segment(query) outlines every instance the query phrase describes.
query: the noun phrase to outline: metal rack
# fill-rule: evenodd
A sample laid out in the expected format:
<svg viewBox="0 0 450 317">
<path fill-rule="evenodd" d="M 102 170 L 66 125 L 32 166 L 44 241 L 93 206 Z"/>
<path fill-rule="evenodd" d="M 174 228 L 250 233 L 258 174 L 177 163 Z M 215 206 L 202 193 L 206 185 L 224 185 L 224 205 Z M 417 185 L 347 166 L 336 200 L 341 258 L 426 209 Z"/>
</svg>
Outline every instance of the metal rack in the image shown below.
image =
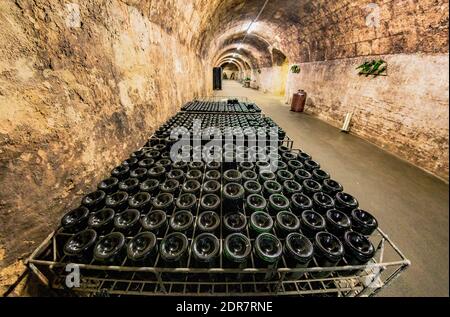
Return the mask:
<svg viewBox="0 0 450 317">
<path fill-rule="evenodd" d="M 220 210 L 221 227 L 217 233 L 220 243 L 220 255 L 214 268 L 207 269 L 194 267 L 190 252 L 186 267 L 176 268 L 168 268 L 161 265 L 159 253 L 154 264 L 146 267 L 134 267 L 124 255 L 121 264 L 108 266 L 92 261 L 88 263 L 77 263 L 81 274 L 80 287 L 70 289 L 66 287 L 65 280 L 68 273 L 65 269 L 69 261 L 60 250 L 71 234 L 65 233 L 61 227 L 49 235 L 27 259 L 26 264 L 43 284 L 53 289 L 69 291 L 72 295 L 95 296 L 251 296 L 337 296 L 342 297 L 365 296 L 373 296 L 394 281 L 411 263 L 388 236 L 379 228 L 370 238 L 376 249 L 375 257 L 364 266 L 350 266 L 344 260 L 337 267 L 319 267 L 315 258 L 308 268 L 289 268 L 284 254 L 275 269 L 256 267 L 254 254 L 252 253 L 245 269 L 228 268 L 224 266 L 222 249 L 225 237 L 222 220 L 225 212 L 221 205 Z M 194 214 L 194 227 L 191 234 L 188 238 L 190 250 L 192 242 L 197 233 L 197 219 L 200 213 L 200 203 L 203 193 L 203 187 L 197 199 L 197 207 Z M 279 142 L 293 151 L 293 141 L 287 136 Z M 268 281 L 261 280 L 259 276 L 273 272 L 274 278 Z M 244 202 L 241 208 L 249 223 L 250 214 Z M 208 101 L 227 99 L 232 97 L 202 97 Z M 170 231 L 169 227 L 163 236 L 157 237 L 159 243 Z M 164 143 L 165 139 L 151 138 L 156 143 Z M 167 213 L 169 221 L 175 212 L 175 206 L 172 211 Z M 303 273 L 300 278 L 295 278 L 292 273 Z M 318 277 L 318 273 L 326 273 L 330 273 L 325 277 Z M 202 185 L 205 181 L 206 166 L 204 167 Z M 250 237 L 248 225 L 245 233 Z M 242 100 L 247 98 L 234 97 Z M 252 246 L 255 239 L 251 238 Z M 173 279 L 175 273 L 177 278 Z M 276 229 L 272 229 L 274 234 Z"/>
<path fill-rule="evenodd" d="M 312 267 L 301 269 L 288 267 L 283 255 L 276 270 L 255 267 L 254 254 L 250 255 L 250 261 L 247 269 L 231 269 L 223 266 L 222 246 L 224 238 L 221 225 L 218 233 L 221 251 L 217 267 L 211 269 L 193 268 L 190 252 L 186 268 L 167 268 L 159 266 L 159 254 L 153 267 L 132 267 L 125 256 L 120 266 L 104 266 L 97 263 L 78 263 L 82 277 L 80 287 L 70 291 L 88 296 L 109 295 L 176 296 L 284 296 L 288 295 L 369 296 L 374 295 L 393 281 L 411 264 L 382 230 L 378 229 L 371 239 L 377 251 L 371 262 L 363 266 L 348 266 L 345 262 L 336 267 L 318 267 L 314 258 Z M 62 245 L 71 235 L 60 229 L 50 235 L 36 250 L 26 262 L 29 267 L 45 285 L 54 289 L 67 290 L 65 283 L 66 272 L 64 267 L 69 263 L 60 251 Z M 201 189 L 194 218 L 194 229 L 189 239 L 189 246 L 197 233 L 197 218 L 200 212 L 199 202 L 203 194 Z M 270 281 L 260 281 L 257 276 L 268 272 L 276 272 L 276 277 Z M 301 279 L 290 279 L 290 273 L 305 272 Z M 313 277 L 316 273 L 331 272 L 330 276 L 323 278 Z M 244 203 L 242 210 L 246 217 L 250 216 Z M 174 273 L 180 275 L 173 281 L 170 276 Z M 224 212 L 221 206 L 220 211 L 221 220 Z M 250 236 L 247 226 L 246 234 Z M 157 237 L 160 242 L 163 237 Z M 170 232 L 167 228 L 166 235 Z M 168 214 L 169 220 L 172 215 Z"/>
</svg>

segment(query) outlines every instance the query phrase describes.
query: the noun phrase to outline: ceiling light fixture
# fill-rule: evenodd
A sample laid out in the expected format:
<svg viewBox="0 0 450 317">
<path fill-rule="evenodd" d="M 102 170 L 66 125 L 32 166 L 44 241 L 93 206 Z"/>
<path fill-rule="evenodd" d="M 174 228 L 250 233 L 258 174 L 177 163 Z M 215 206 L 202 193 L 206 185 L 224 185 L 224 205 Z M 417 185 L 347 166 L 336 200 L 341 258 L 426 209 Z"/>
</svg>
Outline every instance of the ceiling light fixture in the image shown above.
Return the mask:
<svg viewBox="0 0 450 317">
<path fill-rule="evenodd" d="M 239 50 L 243 47 L 242 46 L 246 39 L 247 35 L 248 35 L 253 31 L 253 27 L 254 25 L 257 21 L 263 12 L 265 8 L 269 1 L 270 0 L 266 0 L 264 4 L 258 14 L 256 18 L 251 22 L 246 31 L 246 34 L 243 39 L 240 43 L 237 49 Z"/>
</svg>

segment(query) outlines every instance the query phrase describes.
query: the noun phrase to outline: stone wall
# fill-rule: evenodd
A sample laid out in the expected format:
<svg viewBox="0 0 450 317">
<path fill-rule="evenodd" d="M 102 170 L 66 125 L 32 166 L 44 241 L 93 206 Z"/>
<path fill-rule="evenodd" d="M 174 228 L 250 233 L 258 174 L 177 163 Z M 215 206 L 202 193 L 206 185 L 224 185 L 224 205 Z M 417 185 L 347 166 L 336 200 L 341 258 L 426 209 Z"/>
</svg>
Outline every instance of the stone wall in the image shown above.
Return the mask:
<svg viewBox="0 0 450 317">
<path fill-rule="evenodd" d="M 310 94 L 306 111 L 336 126 L 342 126 L 345 113 L 355 110 L 352 132 L 433 174 L 447 180 L 449 176 L 448 160 L 448 0 L 427 1 L 407 0 L 376 1 L 304 1 L 295 3 L 288 0 L 283 8 L 269 6 L 252 34 L 256 37 L 263 37 L 287 57 L 291 65 L 301 65 L 301 74 L 288 73 L 286 94 L 285 98 L 289 102 L 293 92 L 300 88 L 304 89 Z M 274 61 L 271 67 L 261 67 L 261 74 L 256 76 L 257 84 L 263 92 L 278 94 L 283 86 L 283 73 Z M 388 62 L 388 77 L 373 78 L 359 77 L 355 68 L 363 62 L 382 58 Z M 287 16 L 298 23 L 287 23 Z M 255 46 L 254 50 L 263 50 L 262 45 Z M 271 15 L 278 22 L 269 21 Z M 221 47 L 221 43 L 216 43 L 214 47 Z"/>
<path fill-rule="evenodd" d="M 199 95 L 205 95 L 209 84 L 205 82 L 204 64 L 191 48 L 181 43 L 178 37 L 152 21 L 138 9 L 121 1 L 82 1 L 79 7 L 81 21 L 78 21 L 77 9 L 68 10 L 63 1 L 18 1 L 0 1 L 0 166 L 0 268 L 8 266 L 25 256 L 53 230 L 64 212 L 78 204 L 83 194 L 95 189 L 95 185 L 134 150 L 143 145 L 157 125 L 176 112 L 183 103 Z M 8 271 L 0 271 L 0 276 L 5 276 Z"/>
<path fill-rule="evenodd" d="M 287 95 L 290 96 L 299 89 L 307 90 L 308 97 L 305 111 L 338 127 L 342 127 L 346 113 L 353 112 L 351 131 L 375 144 L 444 179 L 448 179 L 449 167 L 448 144 L 449 124 L 449 95 L 448 54 L 429 55 L 409 54 L 397 54 L 397 55 L 375 56 L 386 61 L 388 65 L 387 76 L 371 77 L 359 76 L 356 67 L 369 58 L 363 57 L 341 60 L 306 63 L 300 63 L 301 74 L 289 73 Z"/>
</svg>

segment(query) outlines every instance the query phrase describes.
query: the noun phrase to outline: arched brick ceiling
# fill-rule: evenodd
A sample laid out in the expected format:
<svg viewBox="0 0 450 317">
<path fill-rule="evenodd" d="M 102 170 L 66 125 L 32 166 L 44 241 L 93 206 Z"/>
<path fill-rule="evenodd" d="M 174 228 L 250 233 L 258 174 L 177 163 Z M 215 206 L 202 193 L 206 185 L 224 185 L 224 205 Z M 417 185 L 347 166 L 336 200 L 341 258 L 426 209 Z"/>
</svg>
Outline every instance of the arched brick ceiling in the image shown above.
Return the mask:
<svg viewBox="0 0 450 317">
<path fill-rule="evenodd" d="M 349 58 L 358 56 L 423 52 L 428 53 L 448 52 L 448 16 L 445 11 L 439 11 L 434 3 L 443 0 L 427 1 L 341 0 L 337 1 L 325 0 L 270 0 L 256 23 L 248 43 L 255 48 L 251 51 L 256 59 L 258 55 L 267 56 L 266 43 L 282 52 L 290 62 L 307 62 Z M 217 57 L 217 52 L 231 44 L 237 43 L 249 25 L 257 16 L 265 0 L 175 0 L 165 1 L 143 0 L 120 0 L 131 6 L 135 6 L 154 23 L 158 25 L 170 34 L 176 35 L 182 43 L 191 48 L 210 63 Z M 378 4 L 382 8 L 380 14 L 380 24 L 377 29 L 368 27 L 365 20 L 370 12 L 367 6 L 372 3 Z M 435 18 L 431 22 L 426 17 L 432 9 Z M 258 63 L 267 65 L 267 57 Z"/>
<path fill-rule="evenodd" d="M 213 63 L 219 59 L 226 54 L 235 54 L 238 56 L 243 56 L 247 58 L 250 62 L 254 68 L 268 67 L 272 66 L 272 58 L 269 54 L 269 52 L 261 52 L 257 50 L 253 47 L 246 44 L 242 45 L 238 51 L 239 44 L 237 43 L 232 45 L 227 46 L 220 50 L 213 56 L 216 56 L 212 59 Z"/>
<path fill-rule="evenodd" d="M 243 69 L 249 69 L 256 68 L 256 66 L 252 65 L 251 62 L 245 56 L 241 55 L 235 55 L 231 53 L 230 53 L 223 56 L 216 62 L 214 66 L 218 66 L 223 60 L 228 59 L 235 60 L 241 65 Z"/>
<path fill-rule="evenodd" d="M 241 47 L 249 52 L 257 59 L 258 63 L 258 67 L 268 67 L 272 66 L 272 57 L 270 49 L 270 44 L 263 38 L 255 34 L 248 34 L 247 37 L 245 31 L 237 34 L 233 34 L 226 38 L 218 49 L 216 54 L 218 55 L 227 49 L 237 49 L 242 42 Z"/>
<path fill-rule="evenodd" d="M 229 57 L 224 57 L 213 66 L 218 67 L 220 67 L 223 63 L 228 62 L 234 63 L 234 64 L 238 66 L 239 69 L 243 71 L 243 70 L 250 69 L 250 66 L 246 64 L 243 60 L 239 58 Z"/>
</svg>

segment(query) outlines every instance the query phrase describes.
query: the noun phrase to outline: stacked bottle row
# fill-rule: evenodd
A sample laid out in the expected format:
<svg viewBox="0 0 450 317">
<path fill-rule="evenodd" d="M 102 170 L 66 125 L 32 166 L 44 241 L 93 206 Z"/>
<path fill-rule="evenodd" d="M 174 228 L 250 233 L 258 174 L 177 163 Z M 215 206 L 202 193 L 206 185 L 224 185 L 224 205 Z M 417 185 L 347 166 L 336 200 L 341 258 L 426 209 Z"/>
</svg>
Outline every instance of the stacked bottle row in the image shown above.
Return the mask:
<svg viewBox="0 0 450 317">
<path fill-rule="evenodd" d="M 171 118 L 157 130 L 154 134 L 156 138 L 163 139 L 170 137 L 172 132 L 181 131 L 181 128 L 185 129 L 192 134 L 195 129 L 205 132 L 209 132 L 214 133 L 214 131 L 220 132 L 224 136 L 232 134 L 238 137 L 240 133 L 244 138 L 251 138 L 264 137 L 269 139 L 272 133 L 280 140 L 284 139 L 286 135 L 285 131 L 280 127 L 270 118 L 259 115 L 246 115 L 236 114 L 232 115 L 208 113 L 195 113 L 186 112 L 179 113 Z M 196 125 L 196 121 L 201 124 Z"/>
<path fill-rule="evenodd" d="M 220 113 L 261 113 L 261 109 L 257 105 L 253 103 L 240 102 L 236 99 L 229 99 L 225 101 L 199 101 L 195 100 L 187 103 L 180 109 L 183 111 L 197 112 Z"/>
<path fill-rule="evenodd" d="M 343 187 L 304 152 L 294 152 L 283 146 L 279 147 L 277 156 L 270 159 L 276 161 L 276 171 L 269 161 L 258 158 L 267 158 L 274 149 L 269 147 L 239 148 L 232 145 L 228 152 L 258 153 L 257 162 L 235 160 L 225 162 L 179 161 L 173 162 L 170 158 L 170 144 L 161 143 L 139 150 L 113 170 L 110 177 L 98 184 L 98 190 L 85 196 L 80 207 L 67 213 L 62 219 L 60 232 L 70 235 L 62 250 L 66 257 L 66 261 L 123 265 L 169 267 L 190 267 L 289 268 L 315 266 L 332 267 L 345 264 L 362 265 L 370 261 L 376 251 L 368 238 L 377 227 L 377 220 L 368 212 L 360 209 L 356 199 L 343 191 Z M 274 272 L 261 274 L 260 279 L 269 280 L 277 276 Z M 330 272 L 315 272 L 314 277 L 326 277 Z M 287 278 L 299 278 L 301 274 L 292 274 Z M 342 275 L 357 273 L 348 271 L 338 273 Z"/>
</svg>

